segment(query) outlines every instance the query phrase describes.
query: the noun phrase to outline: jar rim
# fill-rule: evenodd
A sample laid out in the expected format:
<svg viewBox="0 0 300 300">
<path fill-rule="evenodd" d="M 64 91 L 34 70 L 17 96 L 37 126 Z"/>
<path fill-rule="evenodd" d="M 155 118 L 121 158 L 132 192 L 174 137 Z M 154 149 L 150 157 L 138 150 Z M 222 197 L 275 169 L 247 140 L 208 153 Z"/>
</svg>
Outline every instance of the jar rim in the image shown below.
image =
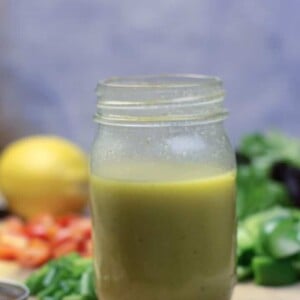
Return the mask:
<svg viewBox="0 0 300 300">
<path fill-rule="evenodd" d="M 158 75 L 145 75 L 139 76 L 117 77 L 112 77 L 105 80 L 99 82 L 98 87 L 123 88 L 187 88 L 203 86 L 207 86 L 214 87 L 220 89 L 224 92 L 222 85 L 222 81 L 219 77 L 197 74 L 160 74 Z"/>
<path fill-rule="evenodd" d="M 208 122 L 224 119 L 227 113 L 223 106 L 224 90 L 222 81 L 220 78 L 212 76 L 191 74 L 163 74 L 161 75 L 131 76 L 125 77 L 113 77 L 98 83 L 96 90 L 96 95 L 98 96 L 97 111 L 95 118 L 96 122 L 103 123 L 137 123 L 141 124 L 166 123 L 182 121 L 195 121 L 195 120 Z"/>
</svg>

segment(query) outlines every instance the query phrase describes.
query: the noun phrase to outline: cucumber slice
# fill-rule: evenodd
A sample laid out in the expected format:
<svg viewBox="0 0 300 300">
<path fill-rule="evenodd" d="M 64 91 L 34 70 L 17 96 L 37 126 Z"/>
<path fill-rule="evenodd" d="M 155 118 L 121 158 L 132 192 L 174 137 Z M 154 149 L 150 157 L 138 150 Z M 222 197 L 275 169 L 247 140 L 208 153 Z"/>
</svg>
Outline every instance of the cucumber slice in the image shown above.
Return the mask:
<svg viewBox="0 0 300 300">
<path fill-rule="evenodd" d="M 285 285 L 292 284 L 298 281 L 298 276 L 297 272 L 293 267 L 289 260 L 275 260 L 269 257 L 265 256 L 258 256 L 253 259 L 252 263 L 252 267 L 256 284 L 260 285 L 271 286 L 280 286 Z"/>
<path fill-rule="evenodd" d="M 272 220 L 266 223 L 263 228 L 263 233 L 261 236 L 262 241 L 264 245 L 266 252 L 275 258 L 285 258 L 296 254 L 300 252 L 300 242 L 298 236 L 299 235 L 298 230 L 298 226 L 293 219 L 286 219 L 284 220 Z"/>
<path fill-rule="evenodd" d="M 296 270 L 299 275 L 300 275 L 300 254 L 297 255 L 297 256 L 292 259 L 292 265 L 295 270 Z"/>
<path fill-rule="evenodd" d="M 243 226 L 251 236 L 252 240 L 256 241 L 259 238 L 260 234 L 261 226 L 262 226 L 267 222 L 275 218 L 278 219 L 289 219 L 291 216 L 291 211 L 287 209 L 280 207 L 273 207 L 275 208 L 269 210 L 258 213 L 253 215 L 249 217 L 243 222 L 242 221 Z"/>
<path fill-rule="evenodd" d="M 254 246 L 254 242 L 251 236 L 246 228 L 241 224 L 238 226 L 237 235 L 237 240 L 239 248 L 242 249 L 248 250 L 249 249 L 253 249 Z"/>
</svg>

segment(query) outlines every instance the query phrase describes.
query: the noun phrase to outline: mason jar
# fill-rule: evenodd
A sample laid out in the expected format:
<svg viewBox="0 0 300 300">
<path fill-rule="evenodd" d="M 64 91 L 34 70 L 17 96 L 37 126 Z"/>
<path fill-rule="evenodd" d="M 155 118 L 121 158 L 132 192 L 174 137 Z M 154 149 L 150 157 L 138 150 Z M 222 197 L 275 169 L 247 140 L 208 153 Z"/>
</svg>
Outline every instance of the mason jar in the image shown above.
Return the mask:
<svg viewBox="0 0 300 300">
<path fill-rule="evenodd" d="M 97 292 L 100 300 L 229 300 L 234 282 L 235 256 L 235 183 L 236 169 L 234 153 L 223 125 L 227 112 L 223 104 L 224 92 L 222 81 L 218 78 L 199 75 L 165 75 L 141 77 L 113 78 L 99 83 L 97 87 L 98 104 L 95 119 L 99 126 L 91 152 L 91 204 Z"/>
</svg>

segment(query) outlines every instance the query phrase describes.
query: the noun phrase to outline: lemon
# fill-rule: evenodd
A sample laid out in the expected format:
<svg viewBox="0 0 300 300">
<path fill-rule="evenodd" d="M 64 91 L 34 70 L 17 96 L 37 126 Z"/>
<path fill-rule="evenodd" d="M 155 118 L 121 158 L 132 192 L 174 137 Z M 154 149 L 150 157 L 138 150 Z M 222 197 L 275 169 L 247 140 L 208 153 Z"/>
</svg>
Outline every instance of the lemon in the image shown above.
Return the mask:
<svg viewBox="0 0 300 300">
<path fill-rule="evenodd" d="M 55 215 L 59 215 L 72 212 L 77 212 L 83 209 L 87 203 L 88 193 L 88 165 L 86 156 L 79 148 L 67 140 L 54 136 L 31 136 L 17 141 L 8 146 L 1 155 L 0 160 L 0 189 L 4 196 L 11 211 L 24 217 L 29 218 L 40 213 L 51 213 Z"/>
</svg>

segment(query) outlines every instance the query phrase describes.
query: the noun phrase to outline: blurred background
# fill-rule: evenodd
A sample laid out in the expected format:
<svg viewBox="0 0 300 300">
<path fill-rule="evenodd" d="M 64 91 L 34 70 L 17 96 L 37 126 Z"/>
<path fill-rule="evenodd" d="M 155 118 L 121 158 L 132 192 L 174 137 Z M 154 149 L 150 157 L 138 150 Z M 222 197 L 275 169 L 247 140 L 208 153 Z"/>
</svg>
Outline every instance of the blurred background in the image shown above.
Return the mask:
<svg viewBox="0 0 300 300">
<path fill-rule="evenodd" d="M 231 138 L 235 144 L 243 134 L 257 130 L 277 128 L 296 136 L 300 136 L 300 103 L 299 99 L 300 89 L 300 42 L 298 36 L 300 21 L 299 16 L 300 2 L 296 0 L 285 1 L 189 0 L 140 1 L 136 0 L 117 1 L 111 0 L 70 0 L 32 1 L 0 0 L 0 148 L 14 139 L 29 134 L 46 133 L 57 134 L 71 139 L 88 151 L 95 127 L 92 121 L 96 100 L 94 91 L 98 80 L 113 76 L 165 73 L 199 73 L 219 76 L 224 80 L 227 91 L 226 101 L 231 113 L 227 123 Z"/>
</svg>

